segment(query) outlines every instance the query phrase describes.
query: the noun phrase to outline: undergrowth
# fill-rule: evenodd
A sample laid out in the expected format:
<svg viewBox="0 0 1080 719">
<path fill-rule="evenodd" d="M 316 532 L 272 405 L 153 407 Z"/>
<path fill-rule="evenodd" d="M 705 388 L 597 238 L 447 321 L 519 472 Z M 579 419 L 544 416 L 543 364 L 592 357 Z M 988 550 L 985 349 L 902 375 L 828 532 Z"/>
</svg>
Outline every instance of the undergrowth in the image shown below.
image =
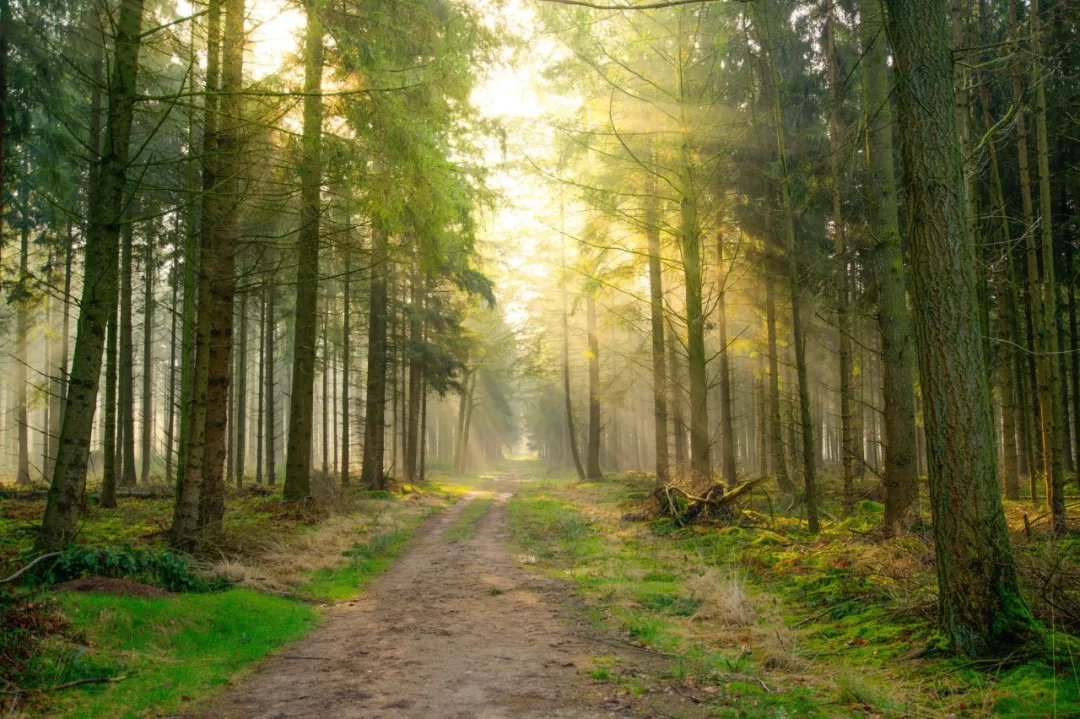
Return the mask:
<svg viewBox="0 0 1080 719">
<path fill-rule="evenodd" d="M 664 519 L 649 523 L 620 521 L 622 516 L 649 495 L 648 477 L 594 483 L 537 482 L 509 502 L 511 525 L 523 562 L 572 580 L 589 605 L 594 620 L 621 630 L 628 640 L 671 655 L 670 679 L 686 684 L 718 716 L 1000 716 L 1023 717 L 1080 716 L 1080 688 L 1072 645 L 1059 633 L 1057 656 L 1013 666 L 918 656 L 932 638 L 935 607 L 933 553 L 925 537 L 911 534 L 887 539 L 873 539 L 869 533 L 881 521 L 881 504 L 867 500 L 860 503 L 853 517 L 831 522 L 820 537 L 807 534 L 796 517 L 758 512 L 759 526 L 676 526 Z"/>
<path fill-rule="evenodd" d="M 311 601 L 330 602 L 353 598 L 400 554 L 416 527 L 455 498 L 453 494 L 431 486 L 402 488 L 396 493 L 316 485 L 314 502 L 303 505 L 283 502 L 280 493 L 261 487 L 230 491 L 224 524 L 202 538 L 201 549 L 192 559 L 169 551 L 165 543 L 172 502 L 151 498 L 122 498 L 118 509 L 89 508 L 75 543 L 16 589 L 0 588 L 0 709 L 78 717 L 120 717 L 175 713 L 209 696 L 239 671 L 314 627 L 321 613 Z M 7 494 L 0 501 L 0 568 L 7 574 L 26 562 L 44 503 Z M 83 576 L 106 576 L 154 585 L 175 594 L 157 598 L 78 593 L 51 589 L 55 584 Z M 56 687 L 85 679 L 101 680 L 55 691 Z"/>
</svg>

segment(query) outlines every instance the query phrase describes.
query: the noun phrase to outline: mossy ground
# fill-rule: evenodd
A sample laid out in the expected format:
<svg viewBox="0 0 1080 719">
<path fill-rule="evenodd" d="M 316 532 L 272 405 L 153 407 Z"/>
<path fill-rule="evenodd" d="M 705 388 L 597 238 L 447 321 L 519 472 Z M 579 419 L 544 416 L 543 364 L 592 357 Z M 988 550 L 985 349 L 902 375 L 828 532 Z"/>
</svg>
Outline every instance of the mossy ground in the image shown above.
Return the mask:
<svg viewBox="0 0 1080 719">
<path fill-rule="evenodd" d="M 934 596 L 932 554 L 923 538 L 913 535 L 881 540 L 866 536 L 881 520 L 881 504 L 862 501 L 853 517 L 829 522 L 821 536 L 812 537 L 774 505 L 771 521 L 764 496 L 752 502 L 763 526 L 677 526 L 664 521 L 649 523 L 621 521 L 622 514 L 639 506 L 652 488 L 646 478 L 623 477 L 591 484 L 555 479 L 526 484 L 509 504 L 512 531 L 524 562 L 573 581 L 597 622 L 619 631 L 629 640 L 670 656 L 670 679 L 692 692 L 718 716 L 773 717 L 896 716 L 972 716 L 1044 717 L 1080 716 L 1080 679 L 1074 641 L 1056 631 L 1057 654 L 1011 666 L 920 656 L 933 638 Z M 624 682 L 610 665 L 598 657 L 590 674 L 595 681 Z"/>
</svg>

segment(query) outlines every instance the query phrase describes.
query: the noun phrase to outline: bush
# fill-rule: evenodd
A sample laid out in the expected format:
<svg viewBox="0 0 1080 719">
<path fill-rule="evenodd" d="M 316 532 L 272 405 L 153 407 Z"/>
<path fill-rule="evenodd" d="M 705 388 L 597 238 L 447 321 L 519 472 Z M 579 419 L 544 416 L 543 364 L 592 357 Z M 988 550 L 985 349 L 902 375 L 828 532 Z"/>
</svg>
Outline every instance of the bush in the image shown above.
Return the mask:
<svg viewBox="0 0 1080 719">
<path fill-rule="evenodd" d="M 171 592 L 199 592 L 218 591 L 229 587 L 231 583 L 225 578 L 220 576 L 207 580 L 197 575 L 186 558 L 167 550 L 156 552 L 129 548 L 72 546 L 63 552 L 44 576 L 43 583 L 53 584 L 93 575 L 114 578 L 126 578 L 160 587 Z"/>
</svg>

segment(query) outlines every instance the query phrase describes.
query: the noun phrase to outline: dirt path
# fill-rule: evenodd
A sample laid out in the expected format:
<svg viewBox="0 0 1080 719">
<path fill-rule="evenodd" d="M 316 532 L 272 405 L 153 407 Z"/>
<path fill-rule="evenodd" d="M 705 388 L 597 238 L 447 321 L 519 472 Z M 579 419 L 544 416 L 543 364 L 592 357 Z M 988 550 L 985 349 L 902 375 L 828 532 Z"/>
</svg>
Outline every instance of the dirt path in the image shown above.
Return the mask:
<svg viewBox="0 0 1080 719">
<path fill-rule="evenodd" d="M 608 644 L 597 645 L 579 620 L 565 584 L 518 567 L 509 553 L 506 503 L 510 482 L 495 482 L 495 504 L 477 523 L 474 539 L 449 541 L 443 535 L 469 503 L 465 500 L 427 524 L 408 551 L 356 601 L 331 608 L 324 626 L 264 664 L 254 676 L 222 695 L 203 716 L 342 719 L 457 718 L 565 717 L 576 718 L 650 715 L 652 702 L 620 696 L 612 685 L 594 685 L 583 671 L 590 655 L 619 653 Z"/>
</svg>

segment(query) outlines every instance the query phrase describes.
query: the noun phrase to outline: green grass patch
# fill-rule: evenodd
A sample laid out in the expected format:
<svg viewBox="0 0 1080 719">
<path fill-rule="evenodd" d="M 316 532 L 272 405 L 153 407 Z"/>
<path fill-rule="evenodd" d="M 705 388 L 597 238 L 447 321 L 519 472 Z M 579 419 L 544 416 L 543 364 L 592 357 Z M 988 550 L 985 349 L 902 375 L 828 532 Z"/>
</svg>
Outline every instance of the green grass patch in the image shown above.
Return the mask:
<svg viewBox="0 0 1080 719">
<path fill-rule="evenodd" d="M 333 568 L 320 570 L 310 575 L 310 581 L 298 590 L 313 599 L 332 602 L 343 601 L 353 598 L 376 577 L 388 568 L 395 558 L 400 555 L 406 543 L 412 536 L 412 530 L 403 528 L 372 536 L 367 542 L 359 542 L 343 554 L 347 561 Z"/>
<path fill-rule="evenodd" d="M 489 512 L 495 500 L 489 498 L 478 498 L 470 501 L 453 524 L 443 535 L 448 541 L 462 541 L 474 539 L 477 522 Z"/>
<path fill-rule="evenodd" d="M 109 684 L 89 684 L 46 696 L 48 713 L 70 717 L 130 717 L 177 712 L 194 698 L 202 699 L 225 685 L 232 674 L 309 631 L 317 622 L 317 610 L 298 602 L 242 589 L 210 594 L 186 594 L 154 599 L 92 594 L 59 593 L 59 600 L 76 633 L 86 638 L 85 644 L 54 641 L 29 664 L 22 679 L 23 689 L 45 688 L 86 678 L 127 677 L 122 681 Z"/>
</svg>

